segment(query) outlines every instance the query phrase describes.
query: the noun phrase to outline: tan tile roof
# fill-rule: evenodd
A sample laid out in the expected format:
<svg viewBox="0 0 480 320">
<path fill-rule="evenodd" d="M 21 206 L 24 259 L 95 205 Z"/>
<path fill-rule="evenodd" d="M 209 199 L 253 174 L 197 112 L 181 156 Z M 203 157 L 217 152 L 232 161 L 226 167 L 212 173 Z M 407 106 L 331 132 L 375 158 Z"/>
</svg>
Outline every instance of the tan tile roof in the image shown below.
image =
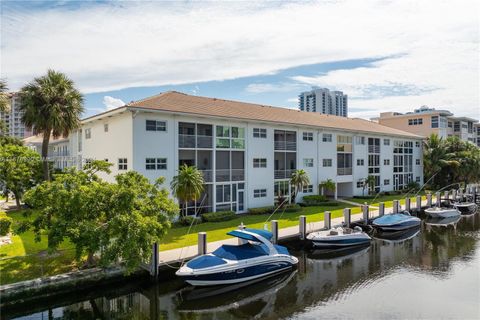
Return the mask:
<svg viewBox="0 0 480 320">
<path fill-rule="evenodd" d="M 407 132 L 381 125 L 375 122 L 356 118 L 350 118 L 306 112 L 291 109 L 234 101 L 212 98 L 188 95 L 183 93 L 173 91 L 169 91 L 161 94 L 127 104 L 128 107 L 135 107 L 195 115 L 203 115 L 247 120 L 251 120 L 271 122 L 295 125 L 301 125 L 352 131 L 356 131 L 417 138 L 422 138 L 420 136 Z"/>
</svg>

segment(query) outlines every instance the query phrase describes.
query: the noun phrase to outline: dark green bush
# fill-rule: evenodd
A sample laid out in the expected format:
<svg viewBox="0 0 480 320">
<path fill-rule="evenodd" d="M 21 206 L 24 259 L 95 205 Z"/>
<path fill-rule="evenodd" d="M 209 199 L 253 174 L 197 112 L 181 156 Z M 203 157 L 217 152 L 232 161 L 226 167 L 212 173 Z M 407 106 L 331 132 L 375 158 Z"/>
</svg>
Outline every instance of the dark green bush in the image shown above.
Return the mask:
<svg viewBox="0 0 480 320">
<path fill-rule="evenodd" d="M 268 206 L 270 207 L 266 207 L 250 208 L 248 211 L 249 214 L 255 215 L 270 214 L 274 211 L 274 207 L 272 206 Z"/>
<path fill-rule="evenodd" d="M 0 217 L 0 236 L 4 236 L 6 235 L 10 232 L 10 228 L 12 223 L 12 219 L 8 217 Z"/>
<path fill-rule="evenodd" d="M 190 216 L 183 216 L 176 222 L 180 225 L 185 226 L 190 226 L 192 223 L 192 221 L 196 221 L 193 223 L 196 224 L 202 223 L 202 219 L 198 217 Z"/>
<path fill-rule="evenodd" d="M 328 200 L 326 196 L 322 195 L 309 195 L 303 197 L 303 203 L 307 206 L 316 206 L 320 204 L 318 203 L 328 202 Z"/>
<path fill-rule="evenodd" d="M 366 195 L 364 196 L 355 196 L 352 198 L 361 199 L 372 199 L 376 197 L 375 195 Z"/>
<path fill-rule="evenodd" d="M 218 212 L 214 212 L 206 213 L 202 214 L 202 217 L 203 221 L 208 222 L 215 222 L 231 220 L 236 218 L 237 216 L 235 212 L 231 211 L 220 211 Z"/>
<path fill-rule="evenodd" d="M 298 212 L 302 210 L 302 207 L 298 204 L 288 204 L 287 206 L 286 204 L 284 208 L 285 212 Z M 283 209 L 278 209 L 281 210 Z"/>
</svg>

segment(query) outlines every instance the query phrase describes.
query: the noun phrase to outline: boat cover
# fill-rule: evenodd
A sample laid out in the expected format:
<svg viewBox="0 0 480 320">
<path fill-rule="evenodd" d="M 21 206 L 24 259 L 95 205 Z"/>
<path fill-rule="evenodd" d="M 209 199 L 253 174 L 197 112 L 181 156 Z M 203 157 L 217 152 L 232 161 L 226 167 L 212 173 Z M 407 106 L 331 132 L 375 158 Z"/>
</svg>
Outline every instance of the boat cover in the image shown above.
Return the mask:
<svg viewBox="0 0 480 320">
<path fill-rule="evenodd" d="M 192 260 L 187 263 L 187 267 L 191 268 L 192 269 L 200 269 L 218 265 L 226 264 L 226 261 L 218 257 L 209 255 L 203 255 Z"/>
<path fill-rule="evenodd" d="M 391 215 L 385 215 L 381 217 L 374 220 L 374 223 L 378 225 L 389 225 L 396 224 L 402 222 L 411 218 L 411 216 L 409 216 L 401 214 L 393 214 Z"/>
<path fill-rule="evenodd" d="M 249 234 L 245 233 L 241 230 L 233 230 L 227 233 L 229 235 L 240 238 L 245 240 L 254 241 L 259 241 L 255 236 L 255 234 L 260 236 L 265 238 L 270 241 L 274 235 L 270 232 L 266 230 L 256 229 L 249 229 L 247 228 L 244 230 L 250 233 L 253 233 L 254 235 Z"/>
</svg>

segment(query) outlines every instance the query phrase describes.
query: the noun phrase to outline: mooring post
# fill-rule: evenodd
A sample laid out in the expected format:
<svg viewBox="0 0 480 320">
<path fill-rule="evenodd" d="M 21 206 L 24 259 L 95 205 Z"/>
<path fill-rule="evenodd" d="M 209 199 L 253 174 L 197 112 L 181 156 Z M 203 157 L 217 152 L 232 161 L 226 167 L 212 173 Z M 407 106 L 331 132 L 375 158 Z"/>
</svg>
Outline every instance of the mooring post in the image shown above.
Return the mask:
<svg viewBox="0 0 480 320">
<path fill-rule="evenodd" d="M 362 207 L 363 216 L 363 220 L 365 225 L 368 225 L 369 215 L 369 207 L 367 203 L 365 203 Z"/>
<path fill-rule="evenodd" d="M 400 208 L 399 207 L 399 200 L 393 200 L 393 212 L 394 214 L 398 213 Z"/>
<path fill-rule="evenodd" d="M 277 244 L 278 242 L 278 221 L 276 220 L 272 220 L 271 223 L 271 228 L 273 236 L 272 243 Z"/>
<path fill-rule="evenodd" d="M 150 274 L 153 280 L 157 280 L 158 278 L 159 272 L 158 274 L 159 256 L 159 245 L 156 241 L 152 246 L 152 254 L 150 270 Z"/>
<path fill-rule="evenodd" d="M 239 238 L 238 239 L 238 244 L 241 245 L 246 243 L 249 241 Z M 243 223 L 242 221 L 241 223 L 238 227 L 239 230 L 243 230 L 247 228 L 246 227 Z"/>
<path fill-rule="evenodd" d="M 422 203 L 422 196 L 416 196 L 416 211 L 419 212 L 421 211 Z"/>
<path fill-rule="evenodd" d="M 331 212 L 329 211 L 325 211 L 324 216 L 324 225 L 325 229 L 329 230 L 330 228 L 331 230 Z"/>
<path fill-rule="evenodd" d="M 452 198 L 455 202 L 457 198 L 457 190 L 453 189 L 455 190 L 452 190 Z"/>
<path fill-rule="evenodd" d="M 444 194 L 445 201 L 446 199 L 448 202 L 449 198 L 449 191 L 445 191 Z"/>
<path fill-rule="evenodd" d="M 198 255 L 203 255 L 207 253 L 207 233 L 205 232 L 199 232 L 198 235 Z"/>
<path fill-rule="evenodd" d="M 432 195 L 431 193 L 427 193 L 427 207 L 430 207 L 428 208 L 432 207 Z"/>
<path fill-rule="evenodd" d="M 379 205 L 379 216 L 383 216 L 385 213 L 385 204 L 384 202 L 380 202 Z"/>
<path fill-rule="evenodd" d="M 441 205 L 441 194 L 440 192 L 436 192 L 436 207 L 440 207 Z"/>
<path fill-rule="evenodd" d="M 303 215 L 299 217 L 299 228 L 300 238 L 301 240 L 305 240 L 306 238 L 306 216 Z"/>
<path fill-rule="evenodd" d="M 405 200 L 405 210 L 409 212 L 410 212 L 411 208 L 411 200 L 408 196 Z"/>
<path fill-rule="evenodd" d="M 349 208 L 344 208 L 344 222 L 346 227 L 348 228 L 350 227 L 351 219 L 351 209 Z"/>
</svg>

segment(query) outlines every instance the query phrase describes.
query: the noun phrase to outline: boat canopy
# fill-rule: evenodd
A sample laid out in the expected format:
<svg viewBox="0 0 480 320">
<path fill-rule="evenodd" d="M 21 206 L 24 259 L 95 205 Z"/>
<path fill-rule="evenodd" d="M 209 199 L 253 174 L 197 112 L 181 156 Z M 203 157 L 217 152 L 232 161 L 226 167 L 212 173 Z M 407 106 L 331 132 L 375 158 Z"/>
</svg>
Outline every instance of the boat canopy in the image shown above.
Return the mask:
<svg viewBox="0 0 480 320">
<path fill-rule="evenodd" d="M 258 236 L 262 237 L 268 240 L 269 241 L 271 241 L 273 234 L 270 232 L 266 230 L 257 229 L 253 229 L 245 228 L 247 229 L 241 230 L 242 229 L 233 230 L 227 233 L 229 235 L 246 240 L 252 241 L 263 242 L 265 242 L 256 236 Z"/>
</svg>

